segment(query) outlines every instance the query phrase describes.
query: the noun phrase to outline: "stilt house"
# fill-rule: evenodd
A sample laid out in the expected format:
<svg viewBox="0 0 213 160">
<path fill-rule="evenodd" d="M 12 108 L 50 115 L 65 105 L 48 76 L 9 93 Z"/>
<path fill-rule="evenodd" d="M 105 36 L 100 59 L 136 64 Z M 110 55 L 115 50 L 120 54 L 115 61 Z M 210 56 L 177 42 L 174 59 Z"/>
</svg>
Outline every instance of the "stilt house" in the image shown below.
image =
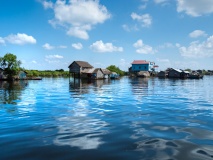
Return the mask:
<svg viewBox="0 0 213 160">
<path fill-rule="evenodd" d="M 69 68 L 69 71 L 71 75 L 72 73 L 74 77 L 76 77 L 80 78 L 82 72 L 86 70 L 91 69 L 94 67 L 87 62 L 83 61 L 75 61 L 71 63 L 68 68 Z"/>
</svg>

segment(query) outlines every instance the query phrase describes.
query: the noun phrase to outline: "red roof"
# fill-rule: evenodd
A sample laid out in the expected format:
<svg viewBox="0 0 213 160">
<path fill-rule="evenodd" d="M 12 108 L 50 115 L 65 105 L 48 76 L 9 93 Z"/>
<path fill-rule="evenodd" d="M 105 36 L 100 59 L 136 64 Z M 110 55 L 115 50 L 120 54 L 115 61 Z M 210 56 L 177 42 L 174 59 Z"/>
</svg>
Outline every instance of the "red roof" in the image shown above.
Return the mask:
<svg viewBox="0 0 213 160">
<path fill-rule="evenodd" d="M 152 67 L 157 68 L 160 66 L 156 65 Z"/>
<path fill-rule="evenodd" d="M 131 63 L 134 64 L 149 64 L 151 62 L 144 60 L 135 60 Z"/>
</svg>

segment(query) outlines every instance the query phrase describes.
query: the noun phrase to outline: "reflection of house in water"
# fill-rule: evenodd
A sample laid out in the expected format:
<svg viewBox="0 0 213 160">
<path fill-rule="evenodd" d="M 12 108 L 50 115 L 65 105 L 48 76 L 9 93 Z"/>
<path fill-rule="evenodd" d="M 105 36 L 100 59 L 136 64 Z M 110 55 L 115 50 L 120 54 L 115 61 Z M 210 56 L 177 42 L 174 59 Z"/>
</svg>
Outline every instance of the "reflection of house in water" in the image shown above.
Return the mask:
<svg viewBox="0 0 213 160">
<path fill-rule="evenodd" d="M 131 81 L 132 90 L 133 94 L 136 98 L 137 100 L 141 100 L 143 96 L 144 96 L 148 95 L 149 79 L 147 78 L 132 78 Z"/>
<path fill-rule="evenodd" d="M 98 90 L 96 89 L 100 88 L 104 85 L 106 85 L 110 83 L 111 81 L 108 79 L 93 80 L 91 79 L 74 79 L 74 78 L 70 80 L 70 84 L 69 86 L 70 92 L 76 92 L 74 93 L 78 92 L 80 94 L 86 94 L 90 92 L 90 89 Z"/>
</svg>

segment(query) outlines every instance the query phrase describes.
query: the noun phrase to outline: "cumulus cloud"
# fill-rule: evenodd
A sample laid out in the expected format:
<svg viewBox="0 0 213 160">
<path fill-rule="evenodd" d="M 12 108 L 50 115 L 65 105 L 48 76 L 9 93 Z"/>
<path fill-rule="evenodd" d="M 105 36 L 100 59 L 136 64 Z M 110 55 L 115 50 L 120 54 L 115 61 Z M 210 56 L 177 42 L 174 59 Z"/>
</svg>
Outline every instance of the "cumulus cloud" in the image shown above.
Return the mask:
<svg viewBox="0 0 213 160">
<path fill-rule="evenodd" d="M 187 57 L 197 58 L 208 57 L 213 57 L 213 35 L 207 38 L 207 40 L 200 43 L 198 42 L 200 41 L 195 41 L 191 43 L 188 47 L 182 46 L 179 47 L 179 51 L 182 56 Z"/>
<path fill-rule="evenodd" d="M 42 47 L 47 50 L 51 50 L 55 48 L 55 47 L 50 45 L 49 43 L 45 43 Z"/>
<path fill-rule="evenodd" d="M 65 49 L 68 47 L 64 45 L 54 46 L 50 45 L 49 43 L 45 43 L 42 47 L 47 50 L 52 50 L 56 48 Z"/>
<path fill-rule="evenodd" d="M 159 46 L 160 49 L 170 48 L 174 48 L 176 46 L 171 43 L 167 42 L 168 43 L 165 43 Z"/>
<path fill-rule="evenodd" d="M 32 63 L 36 64 L 38 63 L 34 60 L 30 62 L 32 62 Z"/>
<path fill-rule="evenodd" d="M 203 36 L 204 37 L 208 35 L 204 32 L 206 31 L 198 30 L 196 30 L 192 32 L 188 35 L 192 38 L 195 38 Z"/>
<path fill-rule="evenodd" d="M 67 48 L 67 46 L 61 45 L 59 46 L 58 47 L 58 48 L 65 49 Z"/>
<path fill-rule="evenodd" d="M 91 49 L 95 52 L 103 52 L 101 53 L 106 52 L 122 52 L 123 50 L 123 48 L 121 47 L 117 47 L 115 46 L 111 43 L 103 43 L 103 41 L 101 40 L 99 41 L 97 41 L 90 46 L 90 50 Z"/>
<path fill-rule="evenodd" d="M 131 15 L 132 19 L 135 20 L 136 20 L 141 23 L 142 27 L 149 27 L 152 23 L 152 17 L 148 14 L 139 15 L 133 12 Z"/>
<path fill-rule="evenodd" d="M 80 43 L 74 43 L 73 42 L 72 47 L 78 50 L 81 50 L 83 47 L 84 46 Z"/>
<path fill-rule="evenodd" d="M 45 58 L 48 59 L 62 59 L 64 57 L 60 55 L 46 55 Z"/>
<path fill-rule="evenodd" d="M 156 52 L 151 46 L 144 44 L 142 40 L 141 39 L 139 40 L 132 45 L 136 48 L 136 52 L 140 54 L 151 54 Z"/>
<path fill-rule="evenodd" d="M 180 12 L 184 12 L 188 15 L 195 17 L 201 16 L 201 15 L 213 13 L 213 1 L 211 0 L 177 0 L 177 11 Z"/>
<path fill-rule="evenodd" d="M 5 44 L 5 40 L 1 37 L 0 38 L 0 44 Z"/>
<path fill-rule="evenodd" d="M 90 31 L 94 25 L 105 23 L 104 22 L 108 19 L 109 19 L 111 15 L 109 13 L 106 7 L 100 4 L 98 0 L 70 0 L 69 2 L 60 0 L 57 0 L 55 4 L 53 4 L 53 10 L 55 15 L 54 19 L 50 20 L 49 23 L 55 26 L 59 25 L 65 28 L 68 35 L 83 39 L 85 39 L 85 40 L 89 38 L 88 31 Z"/>
<path fill-rule="evenodd" d="M 169 4 L 169 0 L 154 0 L 155 3 L 161 5 L 161 6 L 165 6 Z"/>
<path fill-rule="evenodd" d="M 34 44 L 36 43 L 36 39 L 33 37 L 23 33 L 17 33 L 16 35 L 12 34 L 11 34 L 3 39 L 12 44 L 24 45 L 25 44 Z"/>
<path fill-rule="evenodd" d="M 50 0 L 49 2 L 47 1 L 42 1 L 42 4 L 45 9 L 53 8 L 53 4 Z"/>
<path fill-rule="evenodd" d="M 122 27 L 124 30 L 129 32 L 132 31 L 138 31 L 139 30 L 137 26 L 136 25 L 132 26 L 129 26 L 125 24 L 123 24 Z"/>
</svg>

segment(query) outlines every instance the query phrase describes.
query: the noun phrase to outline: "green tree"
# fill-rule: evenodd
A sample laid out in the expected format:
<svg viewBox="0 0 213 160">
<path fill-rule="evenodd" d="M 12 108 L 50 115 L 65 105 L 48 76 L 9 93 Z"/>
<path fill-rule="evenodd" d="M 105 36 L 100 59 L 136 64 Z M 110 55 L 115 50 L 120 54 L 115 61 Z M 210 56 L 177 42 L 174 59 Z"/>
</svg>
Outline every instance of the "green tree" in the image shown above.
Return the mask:
<svg viewBox="0 0 213 160">
<path fill-rule="evenodd" d="M 8 79 L 11 80 L 12 80 L 15 75 L 17 75 L 17 74 L 20 69 L 21 61 L 17 60 L 17 59 L 16 55 L 10 53 L 6 53 L 8 54 L 4 55 L 4 57 L 0 57 L 0 66 L 4 71 L 7 76 Z"/>
<path fill-rule="evenodd" d="M 115 72 L 121 76 L 122 76 L 126 73 L 118 68 L 120 67 L 116 67 L 115 65 L 111 65 L 106 68 L 112 72 Z"/>
</svg>

